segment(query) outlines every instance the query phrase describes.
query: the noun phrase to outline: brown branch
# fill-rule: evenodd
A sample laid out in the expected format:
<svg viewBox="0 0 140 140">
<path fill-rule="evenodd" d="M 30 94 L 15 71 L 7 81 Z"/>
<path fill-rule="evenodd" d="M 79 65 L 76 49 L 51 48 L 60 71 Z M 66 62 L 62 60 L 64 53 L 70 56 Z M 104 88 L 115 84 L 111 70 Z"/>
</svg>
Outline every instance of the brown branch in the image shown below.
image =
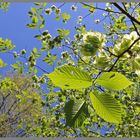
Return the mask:
<svg viewBox="0 0 140 140">
<path fill-rule="evenodd" d="M 103 50 L 108 51 L 106 52 L 110 53 L 110 55 L 117 57 L 118 57 L 118 56 L 110 51 L 109 48 L 103 48 Z"/>
<path fill-rule="evenodd" d="M 140 34 L 133 20 L 131 20 L 132 25 L 133 23 L 134 28 L 137 33 L 138 36 L 140 36 Z"/>
<path fill-rule="evenodd" d="M 11 106 L 6 113 L 6 114 L 10 114 L 10 112 L 12 109 L 15 104 L 16 106 L 16 104 L 18 100 L 15 100 Z"/>
<path fill-rule="evenodd" d="M 59 6 L 58 9 L 65 5 L 65 2 Z"/>
<path fill-rule="evenodd" d="M 120 58 L 133 47 L 133 45 L 137 43 L 138 40 L 139 42 L 140 38 L 140 37 L 136 39 L 130 46 L 131 47 L 129 47 L 123 52 L 118 56 L 114 63 L 110 68 L 108 71 L 108 72 L 112 70 Z"/>
<path fill-rule="evenodd" d="M 140 25 L 140 22 L 132 16 L 127 12 L 120 6 L 116 3 L 111 3 L 117 8 L 130 19 L 134 21 L 135 22 Z"/>
<path fill-rule="evenodd" d="M 0 111 L 1 109 L 5 103 L 6 98 L 7 99 L 10 94 L 9 92 L 5 97 L 4 96 L 2 102 L 0 106 Z"/>
<path fill-rule="evenodd" d="M 39 66 L 37 65 L 34 66 L 40 69 L 40 70 L 48 74 L 49 72 L 45 70 Z"/>
<path fill-rule="evenodd" d="M 123 8 L 124 6 L 125 11 L 127 11 L 127 9 L 124 2 L 122 2 Z"/>
</svg>

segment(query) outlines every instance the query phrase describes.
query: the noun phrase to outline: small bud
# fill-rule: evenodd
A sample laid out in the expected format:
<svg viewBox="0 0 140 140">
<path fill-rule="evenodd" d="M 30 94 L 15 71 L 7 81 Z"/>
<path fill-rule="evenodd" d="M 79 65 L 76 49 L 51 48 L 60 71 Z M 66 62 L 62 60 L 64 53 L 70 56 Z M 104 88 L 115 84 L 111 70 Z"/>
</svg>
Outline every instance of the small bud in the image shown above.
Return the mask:
<svg viewBox="0 0 140 140">
<path fill-rule="evenodd" d="M 13 53 L 15 58 L 18 56 L 17 52 L 14 51 Z"/>
<path fill-rule="evenodd" d="M 26 54 L 26 50 L 24 48 L 22 51 L 21 49 L 21 54 Z"/>
<path fill-rule="evenodd" d="M 32 67 L 36 65 L 36 62 L 35 61 L 31 61 L 30 66 Z"/>
<path fill-rule="evenodd" d="M 79 15 L 78 20 L 82 20 L 83 18 L 84 17 L 80 16 Z"/>
<path fill-rule="evenodd" d="M 55 5 L 52 5 L 51 8 L 53 11 L 57 8 Z"/>
<path fill-rule="evenodd" d="M 61 13 L 61 9 L 56 9 L 55 12 L 56 14 L 60 14 Z"/>
<path fill-rule="evenodd" d="M 110 3 L 106 3 L 106 7 L 109 7 L 110 5 Z"/>
<path fill-rule="evenodd" d="M 48 34 L 49 33 L 48 30 L 46 30 L 41 34 L 44 36 Z"/>
<path fill-rule="evenodd" d="M 49 33 L 46 37 L 47 39 L 51 39 L 52 37 Z"/>
<path fill-rule="evenodd" d="M 96 24 L 97 24 L 101 21 L 98 19 L 94 21 Z"/>
<path fill-rule="evenodd" d="M 50 8 L 46 8 L 48 9 L 45 9 L 45 13 L 47 14 L 51 14 L 52 10 Z"/>
<path fill-rule="evenodd" d="M 71 10 L 76 11 L 77 11 L 77 6 L 73 5 L 71 6 Z"/>
<path fill-rule="evenodd" d="M 67 59 L 69 55 L 67 51 L 66 52 L 62 52 L 61 54 L 62 58 Z"/>
</svg>

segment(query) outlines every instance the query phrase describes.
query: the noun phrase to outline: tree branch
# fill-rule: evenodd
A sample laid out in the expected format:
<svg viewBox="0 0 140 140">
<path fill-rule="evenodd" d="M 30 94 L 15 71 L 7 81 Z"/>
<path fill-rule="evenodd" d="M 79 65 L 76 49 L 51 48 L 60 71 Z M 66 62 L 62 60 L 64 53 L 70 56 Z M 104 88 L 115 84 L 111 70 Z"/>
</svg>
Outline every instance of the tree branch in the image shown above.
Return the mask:
<svg viewBox="0 0 140 140">
<path fill-rule="evenodd" d="M 136 32 L 137 32 L 137 35 L 140 36 L 140 34 L 133 20 L 131 20 L 132 23 Z"/>
<path fill-rule="evenodd" d="M 133 45 L 137 43 L 138 40 L 139 42 L 140 38 L 140 37 L 136 39 L 130 46 L 131 47 L 129 47 L 123 52 L 118 56 L 114 63 L 110 68 L 108 71 L 108 72 L 112 70 L 120 58 L 133 47 Z"/>
<path fill-rule="evenodd" d="M 5 97 L 3 96 L 2 102 L 0 106 L 0 111 L 1 109 L 5 103 L 5 101 L 8 97 L 10 94 L 9 92 Z"/>
<path fill-rule="evenodd" d="M 130 19 L 137 23 L 139 26 L 140 24 L 140 22 L 132 16 L 127 12 L 120 6 L 116 3 L 111 3 L 117 8 Z"/>
<path fill-rule="evenodd" d="M 100 10 L 107 12 L 113 12 L 111 13 L 121 14 L 121 12 L 115 11 L 111 11 L 110 9 L 110 11 L 106 9 L 101 8 L 92 6 L 92 5 L 84 3 L 85 2 L 80 2 L 81 4 L 89 7 L 92 8 Z"/>
</svg>

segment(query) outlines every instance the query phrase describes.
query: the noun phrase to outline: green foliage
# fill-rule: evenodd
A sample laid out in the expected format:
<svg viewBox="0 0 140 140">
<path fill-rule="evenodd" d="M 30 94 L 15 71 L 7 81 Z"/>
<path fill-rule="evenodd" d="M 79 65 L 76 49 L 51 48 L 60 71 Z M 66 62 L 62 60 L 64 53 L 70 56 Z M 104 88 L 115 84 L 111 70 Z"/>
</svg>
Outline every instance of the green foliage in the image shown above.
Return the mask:
<svg viewBox="0 0 140 140">
<path fill-rule="evenodd" d="M 65 108 L 64 108 L 66 116 L 66 125 L 77 128 L 81 126 L 88 115 L 88 108 L 84 100 L 80 99 L 82 100 L 71 100 L 67 102 Z"/>
<path fill-rule="evenodd" d="M 95 109 L 97 114 L 105 120 L 105 121 L 113 123 L 117 123 L 117 124 L 121 122 L 121 118 L 122 112 L 121 106 L 118 102 L 118 101 L 113 98 L 110 94 L 105 94 L 107 93 L 100 94 L 96 92 L 92 93 L 90 93 L 90 98 L 92 102 L 92 104 Z"/>
<path fill-rule="evenodd" d="M 107 73 L 103 73 L 100 77 L 101 78 L 98 78 L 96 82 L 98 83 L 96 84 L 99 84 L 104 87 L 111 90 L 121 90 L 127 88 L 128 86 L 133 84 L 133 82 L 129 81 L 125 76 L 117 72 L 105 72 Z"/>
<path fill-rule="evenodd" d="M 66 13 L 62 13 L 61 15 L 63 19 L 64 23 L 65 22 L 70 19 L 70 15 Z"/>
<path fill-rule="evenodd" d="M 86 71 L 80 70 L 80 69 L 73 66 L 66 65 L 61 67 L 60 67 L 56 69 L 55 70 L 55 71 L 49 74 L 46 75 L 52 80 L 55 85 L 65 89 L 77 89 L 86 88 L 92 85 L 92 80 L 88 73 Z"/>
<path fill-rule="evenodd" d="M 4 63 L 2 59 L 1 58 L 0 61 L 0 68 L 4 67 L 8 64 Z"/>
<path fill-rule="evenodd" d="M 5 39 L 7 40 L 3 40 L 1 37 L 0 40 L 0 52 L 5 52 L 13 49 L 14 47 L 15 49 L 15 45 L 13 45 L 11 40 Z"/>
<path fill-rule="evenodd" d="M 94 13 L 95 11 L 94 4 L 90 4 L 89 12 Z"/>
<path fill-rule="evenodd" d="M 11 65 L 12 69 L 13 67 L 14 69 L 18 74 L 22 74 L 24 70 L 24 67 L 21 61 L 17 61 L 16 63 Z"/>
<path fill-rule="evenodd" d="M 12 136 L 15 132 L 18 136 L 18 129 L 22 129 L 24 134 L 28 133 L 26 131 L 28 126 L 30 125 L 31 129 L 32 127 L 36 127 L 36 123 L 35 123 L 42 115 L 42 100 L 39 91 L 32 86 L 33 82 L 29 76 L 17 75 L 13 76 L 10 76 L 5 78 L 0 81 L 0 127 L 0 136 L 3 137 L 8 136 Z"/>
<path fill-rule="evenodd" d="M 54 65 L 53 64 L 56 59 L 57 57 L 56 53 L 55 55 L 51 55 L 51 53 L 49 51 L 46 57 L 45 57 L 43 61 L 50 65 Z"/>
<path fill-rule="evenodd" d="M 43 12 L 46 5 L 46 3 L 41 3 L 39 4 L 34 4 L 38 7 L 34 8 L 31 8 L 31 11 L 28 12 L 28 14 L 31 20 L 31 23 L 27 24 L 26 26 L 29 28 L 35 29 L 36 28 L 40 28 L 38 29 L 44 28 L 45 24 L 44 16 L 42 15 L 42 11 Z"/>
<path fill-rule="evenodd" d="M 19 101 L 17 104 L 18 108 L 12 111 L 9 117 L 3 110 L 0 118 L 0 123 L 5 125 L 0 126 L 0 135 L 6 136 L 6 133 L 10 135 L 14 127 L 8 122 L 10 118 L 13 123 L 15 118 L 14 114 L 23 109 L 27 109 L 26 113 L 19 114 L 21 119 L 15 126 L 18 130 L 22 128 L 28 137 L 30 135 L 40 137 L 57 137 L 61 136 L 70 137 L 98 137 L 102 136 L 109 137 L 140 137 L 139 106 L 140 96 L 139 97 L 140 74 L 139 49 L 140 41 L 139 29 L 140 9 L 137 3 L 106 3 L 106 5 L 100 7 L 100 4 L 96 4 L 80 2 L 77 8 L 77 3 L 74 4 L 69 8 L 77 13 L 81 5 L 84 15 L 75 14 L 74 16 L 69 14 L 69 11 L 62 7 L 66 5 L 66 3 L 55 5 L 43 3 L 33 3 L 36 5 L 31 8 L 28 14 L 30 21 L 26 26 L 32 29 L 35 29 L 40 32 L 34 36 L 37 40 L 41 42 L 41 48 L 34 48 L 29 54 L 28 50 L 22 49 L 19 53 L 10 51 L 15 47 L 10 40 L 6 39 L 7 40 L 0 39 L 0 52 L 5 52 L 13 55 L 17 62 L 9 65 L 19 74 L 26 72 L 32 76 L 24 79 L 24 76 L 17 79 L 17 83 L 14 76 L 3 79 L 1 79 L 0 88 L 1 95 L 0 98 L 0 102 L 5 98 L 7 104 L 6 109 L 9 109 L 13 100 L 12 99 Z M 61 28 L 56 29 L 53 33 L 47 29 L 48 19 L 54 18 L 54 24 L 62 24 Z M 95 19 L 95 23 L 91 21 L 86 21 L 94 14 L 101 14 L 100 19 Z M 104 126 L 108 128 L 107 132 L 103 135 L 100 131 Z M 103 33 L 96 31 L 96 27 L 103 27 L 104 29 Z M 39 92 L 42 87 L 45 94 L 40 96 Z M 0 67 L 5 66 L 4 62 L 0 59 Z M 71 19 L 76 19 L 75 16 L 78 16 L 74 26 Z M 68 24 L 69 22 L 71 26 L 69 28 L 65 28 Z M 30 110 L 26 108 L 31 103 Z M 94 28 L 90 27 L 91 22 Z M 25 60 L 23 63 L 20 58 Z M 22 88 L 18 85 L 24 85 Z M 42 104 L 44 108 L 42 110 Z"/>
<path fill-rule="evenodd" d="M 5 13 L 6 12 L 8 11 L 8 8 L 10 4 L 9 2 L 0 2 L 0 9 L 3 9 Z"/>
<path fill-rule="evenodd" d="M 57 29 L 58 32 L 60 36 L 65 37 L 69 35 L 70 34 L 70 30 L 67 30 L 63 28 L 61 29 Z"/>
<path fill-rule="evenodd" d="M 81 53 L 85 56 L 94 56 L 96 53 L 98 49 L 99 48 L 94 48 L 92 44 L 88 43 L 86 43 L 82 45 L 81 48 Z"/>
</svg>

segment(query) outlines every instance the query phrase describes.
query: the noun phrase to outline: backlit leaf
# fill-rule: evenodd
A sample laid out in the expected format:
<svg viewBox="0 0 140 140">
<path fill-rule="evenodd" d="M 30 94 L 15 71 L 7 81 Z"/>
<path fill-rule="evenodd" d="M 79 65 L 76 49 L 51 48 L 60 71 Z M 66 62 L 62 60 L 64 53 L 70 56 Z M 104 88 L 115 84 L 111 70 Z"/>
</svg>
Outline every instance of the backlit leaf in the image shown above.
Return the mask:
<svg viewBox="0 0 140 140">
<path fill-rule="evenodd" d="M 49 74 L 46 75 L 52 80 L 52 81 L 55 85 L 62 88 L 71 89 L 79 89 L 86 88 L 92 85 L 92 80 L 88 73 L 87 72 L 80 69 L 76 67 L 67 65 L 65 65 L 61 67 L 55 69 L 55 71 Z"/>
<path fill-rule="evenodd" d="M 113 123 L 117 123 L 117 124 L 121 122 L 121 118 L 122 110 L 120 105 L 117 101 L 117 100 L 113 98 L 110 94 L 105 94 L 107 93 L 100 94 L 96 92 L 92 93 L 90 93 L 90 98 L 93 106 L 96 111 L 97 114 L 106 121 L 109 122 Z"/>
<path fill-rule="evenodd" d="M 71 100 L 66 103 L 66 104 L 64 109 L 66 117 L 66 125 L 73 127 L 79 127 L 81 126 L 88 115 L 88 109 L 87 105 L 86 105 L 84 100 L 80 99 L 81 100 L 75 100 L 77 101 Z"/>
<path fill-rule="evenodd" d="M 130 81 L 125 77 L 125 76 L 117 72 L 106 72 L 104 73 L 98 78 L 96 82 L 98 82 L 96 83 L 104 87 L 105 88 L 112 90 L 121 90 L 126 88 L 130 85 L 134 83 Z"/>
</svg>

